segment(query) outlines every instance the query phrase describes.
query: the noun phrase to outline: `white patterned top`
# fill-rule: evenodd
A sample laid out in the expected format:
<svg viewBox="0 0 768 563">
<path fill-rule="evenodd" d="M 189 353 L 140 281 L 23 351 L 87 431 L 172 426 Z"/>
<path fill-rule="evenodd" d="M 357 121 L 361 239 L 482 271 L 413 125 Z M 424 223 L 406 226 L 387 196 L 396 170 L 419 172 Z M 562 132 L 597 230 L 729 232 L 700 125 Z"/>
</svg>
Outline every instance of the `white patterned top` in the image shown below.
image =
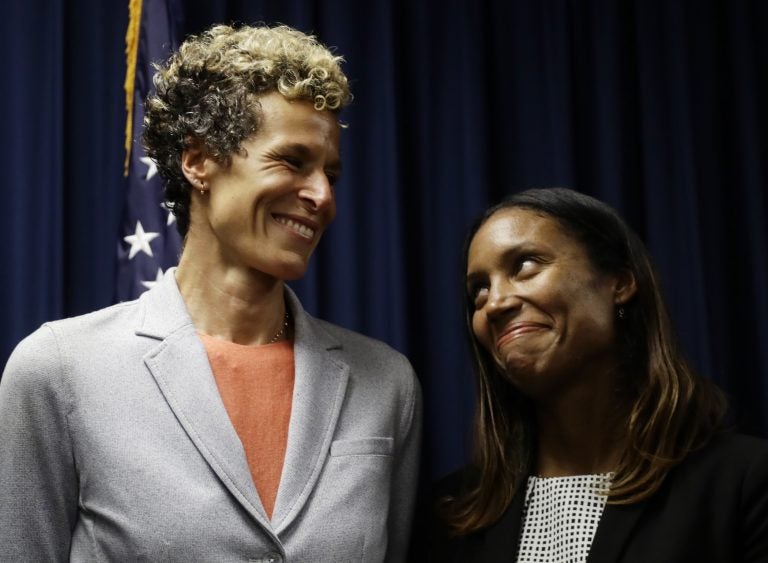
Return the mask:
<svg viewBox="0 0 768 563">
<path fill-rule="evenodd" d="M 600 474 L 544 478 L 533 476 L 528 478 L 523 516 L 523 523 L 517 559 L 517 563 L 585 563 L 607 500 L 607 494 L 613 473 Z"/>
</svg>

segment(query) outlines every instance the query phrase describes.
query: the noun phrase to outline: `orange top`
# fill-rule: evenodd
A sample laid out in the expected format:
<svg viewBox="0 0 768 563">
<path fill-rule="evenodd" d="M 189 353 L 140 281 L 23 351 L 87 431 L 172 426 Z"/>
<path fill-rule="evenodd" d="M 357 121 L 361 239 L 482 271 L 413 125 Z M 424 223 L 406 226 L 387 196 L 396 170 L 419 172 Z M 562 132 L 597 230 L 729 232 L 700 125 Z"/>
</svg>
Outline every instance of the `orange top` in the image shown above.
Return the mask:
<svg viewBox="0 0 768 563">
<path fill-rule="evenodd" d="M 245 346 L 200 334 L 223 402 L 233 425 L 242 443 L 253 480 L 267 514 L 271 518 L 275 502 L 285 456 L 294 382 L 294 358 L 292 341 L 286 341 L 259 346 Z"/>
</svg>

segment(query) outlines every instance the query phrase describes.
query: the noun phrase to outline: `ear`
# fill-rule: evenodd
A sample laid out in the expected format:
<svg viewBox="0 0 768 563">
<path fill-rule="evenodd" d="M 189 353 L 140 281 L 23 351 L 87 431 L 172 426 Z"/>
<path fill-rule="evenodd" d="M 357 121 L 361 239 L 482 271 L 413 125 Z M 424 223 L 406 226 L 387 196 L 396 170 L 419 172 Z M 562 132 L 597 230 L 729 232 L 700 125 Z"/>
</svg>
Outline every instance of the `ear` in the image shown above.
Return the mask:
<svg viewBox="0 0 768 563">
<path fill-rule="evenodd" d="M 633 272 L 627 269 L 625 269 L 620 271 L 616 278 L 616 282 L 614 288 L 614 303 L 617 305 L 622 305 L 627 303 L 633 298 L 637 291 L 636 281 Z"/>
<path fill-rule="evenodd" d="M 198 143 L 182 151 L 181 159 L 181 166 L 183 174 L 195 190 L 202 188 L 209 176 L 210 172 L 211 159 L 209 159 L 207 153 L 202 145 Z"/>
</svg>

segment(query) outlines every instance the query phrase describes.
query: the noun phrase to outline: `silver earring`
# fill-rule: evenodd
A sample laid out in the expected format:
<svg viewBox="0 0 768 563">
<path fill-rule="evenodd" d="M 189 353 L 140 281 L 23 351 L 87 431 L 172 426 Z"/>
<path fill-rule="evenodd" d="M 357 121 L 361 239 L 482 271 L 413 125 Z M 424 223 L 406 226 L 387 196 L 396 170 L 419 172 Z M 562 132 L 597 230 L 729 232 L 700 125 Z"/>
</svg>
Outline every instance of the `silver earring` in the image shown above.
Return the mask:
<svg viewBox="0 0 768 563">
<path fill-rule="evenodd" d="M 205 182 L 201 180 L 200 183 L 200 193 L 201 195 L 205 195 Z"/>
<path fill-rule="evenodd" d="M 617 316 L 619 320 L 624 320 L 626 317 L 626 313 L 624 307 L 619 307 L 617 312 Z"/>
</svg>

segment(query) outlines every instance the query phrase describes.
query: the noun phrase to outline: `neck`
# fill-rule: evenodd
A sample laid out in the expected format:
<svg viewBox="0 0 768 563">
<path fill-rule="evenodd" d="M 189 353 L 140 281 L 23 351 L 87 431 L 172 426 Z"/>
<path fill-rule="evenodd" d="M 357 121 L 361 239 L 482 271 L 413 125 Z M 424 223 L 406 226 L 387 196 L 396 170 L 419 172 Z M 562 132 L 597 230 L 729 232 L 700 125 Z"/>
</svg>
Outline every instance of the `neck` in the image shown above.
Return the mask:
<svg viewBox="0 0 768 563">
<path fill-rule="evenodd" d="M 244 345 L 256 345 L 269 343 L 280 330 L 284 322 L 285 308 L 283 282 L 255 270 L 244 270 L 240 268 L 229 268 L 219 265 L 213 266 L 204 261 L 200 262 L 190 256 L 185 249 L 176 272 L 176 279 L 180 292 L 197 331 L 217 338 Z"/>
<path fill-rule="evenodd" d="M 544 477 L 563 476 L 602 473 L 612 471 L 617 467 L 624 447 L 624 433 L 625 419 L 620 401 L 613 384 L 614 376 L 605 376 L 598 382 L 592 381 L 553 399 L 536 402 L 537 444 L 536 473 Z"/>
</svg>

